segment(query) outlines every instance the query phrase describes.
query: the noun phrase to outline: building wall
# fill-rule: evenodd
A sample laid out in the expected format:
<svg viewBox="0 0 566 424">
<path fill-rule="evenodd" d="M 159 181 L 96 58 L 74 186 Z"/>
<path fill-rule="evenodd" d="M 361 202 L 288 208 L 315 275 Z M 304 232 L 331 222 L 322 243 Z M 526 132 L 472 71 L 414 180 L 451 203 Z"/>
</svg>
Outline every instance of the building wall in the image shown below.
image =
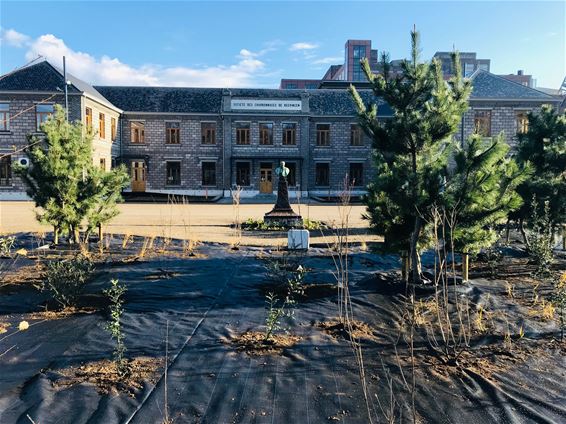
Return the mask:
<svg viewBox="0 0 566 424">
<path fill-rule="evenodd" d="M 47 99 L 46 104 L 58 104 L 64 107 L 64 95 L 58 94 L 52 98 L 50 98 L 52 94 L 36 94 L 0 93 L 0 103 L 9 103 L 10 118 L 8 131 L 0 131 L 0 155 L 8 154 L 16 150 L 17 152 L 10 155 L 12 162 L 12 173 L 11 184 L 4 186 L 0 186 L 0 199 L 4 200 L 13 199 L 26 199 L 24 182 L 13 171 L 15 163 L 21 158 L 27 157 L 24 151 L 18 151 L 28 145 L 28 136 L 35 136 L 39 138 L 44 135 L 37 130 L 35 105 Z M 69 95 L 69 119 L 72 121 L 80 119 L 81 107 L 81 97 L 77 95 Z"/>
<path fill-rule="evenodd" d="M 509 102 L 505 104 L 484 101 L 480 102 L 470 102 L 470 107 L 463 117 L 464 139 L 468 138 L 475 132 L 474 119 L 477 110 L 487 110 L 491 111 L 491 136 L 496 136 L 503 132 L 506 141 L 512 148 L 516 146 L 517 142 L 517 113 L 534 111 L 540 108 L 540 103 L 526 102 Z M 461 142 L 462 127 L 461 123 L 456 138 Z"/>
<path fill-rule="evenodd" d="M 199 194 L 214 193 L 222 188 L 223 163 L 222 159 L 223 147 L 223 123 L 218 115 L 211 116 L 207 115 L 198 116 L 190 115 L 141 115 L 129 114 L 123 117 L 122 136 L 122 161 L 130 166 L 132 159 L 147 160 L 147 172 L 146 191 L 161 192 L 166 191 L 171 193 L 186 194 Z M 181 161 L 181 184 L 177 186 L 166 185 L 166 161 Z M 203 187 L 202 182 L 202 161 L 216 162 L 216 186 Z M 201 122 L 214 122 L 216 126 L 216 145 L 202 145 L 201 140 Z M 166 122 L 180 122 L 180 144 L 166 144 Z M 131 123 L 137 121 L 145 123 L 145 143 L 131 143 Z"/>
<path fill-rule="evenodd" d="M 118 129 L 120 125 L 120 115 L 117 111 L 89 98 L 82 96 L 81 109 L 81 121 L 86 124 L 86 108 L 92 109 L 93 153 L 93 162 L 96 166 L 101 164 L 101 159 L 105 160 L 105 170 L 111 170 L 112 160 L 117 156 L 114 144 L 119 143 L 118 134 Z M 105 115 L 104 124 L 105 122 L 105 137 L 102 139 L 99 129 L 100 112 Z M 116 121 L 116 139 L 112 141 L 111 123 L 113 117 Z"/>
<path fill-rule="evenodd" d="M 350 163 L 363 163 L 363 184 L 372 180 L 375 173 L 373 162 L 371 158 L 371 141 L 364 133 L 362 138 L 363 146 L 351 146 L 350 126 L 357 123 L 355 117 L 348 118 L 340 117 L 314 117 L 310 119 L 309 138 L 309 153 L 310 159 L 309 163 L 308 182 L 309 191 L 321 195 L 326 193 L 339 191 L 343 189 L 345 176 L 350 172 Z M 316 162 L 329 162 L 329 179 L 330 185 L 326 187 L 320 187 L 315 184 Z M 317 124 L 330 124 L 330 146 L 317 146 Z M 362 189 L 362 187 L 354 187 L 355 191 Z"/>
<path fill-rule="evenodd" d="M 372 159 L 371 141 L 363 134 L 363 146 L 350 146 L 350 125 L 356 123 L 356 116 L 312 116 L 307 97 L 303 97 L 302 111 L 293 113 L 237 112 L 226 110 L 230 97 L 225 98 L 223 113 L 213 114 L 156 114 L 130 113 L 120 116 L 116 111 L 83 96 L 71 95 L 69 99 L 70 119 L 85 121 L 85 108 L 90 107 L 93 112 L 93 128 L 98 131 L 98 113 L 103 112 L 106 116 L 106 139 L 102 140 L 96 135 L 93 144 L 93 162 L 99 163 L 100 158 L 105 158 L 107 169 L 111 166 L 113 156 L 130 166 L 132 159 L 144 160 L 147 164 L 146 191 L 196 195 L 229 195 L 229 191 L 236 181 L 236 161 L 247 161 L 251 163 L 251 185 L 245 189 L 250 196 L 259 192 L 261 163 L 271 163 L 273 170 L 281 159 L 296 164 L 298 188 L 305 194 L 335 196 L 342 190 L 345 176 L 350 173 L 350 163 L 363 163 L 363 185 L 372 181 L 375 172 Z M 541 102 L 516 101 L 484 101 L 472 100 L 463 120 L 463 135 L 466 140 L 474 131 L 474 115 L 477 110 L 491 110 L 491 136 L 504 132 L 507 142 L 514 147 L 516 143 L 517 122 L 516 113 L 539 109 Z M 27 135 L 35 132 L 36 119 L 34 103 L 43 99 L 45 95 L 0 94 L 0 102 L 10 102 L 11 117 L 22 110 L 31 109 L 10 121 L 10 130 L 0 134 L 0 153 L 26 146 Z M 181 165 L 181 183 L 177 186 L 166 185 L 166 161 L 179 161 Z M 202 162 L 216 162 L 216 186 L 207 187 L 202 186 Z M 216 126 L 216 145 L 201 144 L 201 122 L 214 122 Z M 24 192 L 24 185 L 13 175 L 11 187 L 0 187 L 0 199 L 15 198 Z M 250 145 L 236 145 L 236 124 L 241 121 L 249 122 L 251 131 Z M 296 123 L 296 146 L 282 145 L 282 125 L 287 122 Z M 315 186 L 317 162 L 329 163 L 329 187 Z M 259 126 L 261 122 L 273 123 L 273 145 L 259 145 Z M 145 144 L 131 143 L 131 121 L 140 121 L 145 123 Z M 168 121 L 180 123 L 180 144 L 166 144 L 166 125 Z M 317 123 L 330 124 L 330 146 L 317 146 Z M 111 143 L 111 117 L 117 119 L 117 140 Z M 64 101 L 63 96 L 59 95 L 54 99 L 61 105 Z M 457 140 L 462 138 L 462 126 L 456 134 Z M 12 156 L 13 161 L 24 155 L 20 153 Z M 276 191 L 276 178 L 273 174 L 273 190 Z M 362 193 L 363 186 L 353 188 Z"/>
</svg>

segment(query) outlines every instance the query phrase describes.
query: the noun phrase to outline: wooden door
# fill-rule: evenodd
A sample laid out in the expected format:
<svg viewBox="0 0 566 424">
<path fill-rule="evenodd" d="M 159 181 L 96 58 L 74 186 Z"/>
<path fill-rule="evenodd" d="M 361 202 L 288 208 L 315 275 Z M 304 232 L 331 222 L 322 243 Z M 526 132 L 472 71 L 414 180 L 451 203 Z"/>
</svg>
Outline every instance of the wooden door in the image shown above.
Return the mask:
<svg viewBox="0 0 566 424">
<path fill-rule="evenodd" d="M 272 176 L 272 168 L 262 168 L 264 167 L 260 168 L 260 193 L 262 193 L 271 194 L 273 191 Z"/>
<path fill-rule="evenodd" d="M 144 161 L 132 161 L 131 165 L 132 189 L 133 192 L 145 192 L 146 188 L 146 167 Z"/>
</svg>

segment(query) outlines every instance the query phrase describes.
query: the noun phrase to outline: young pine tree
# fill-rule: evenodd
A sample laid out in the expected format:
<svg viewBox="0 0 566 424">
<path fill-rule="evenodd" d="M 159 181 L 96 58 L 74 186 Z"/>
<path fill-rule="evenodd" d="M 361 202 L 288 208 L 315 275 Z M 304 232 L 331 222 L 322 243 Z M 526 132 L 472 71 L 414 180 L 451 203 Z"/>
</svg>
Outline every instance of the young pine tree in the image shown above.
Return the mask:
<svg viewBox="0 0 566 424">
<path fill-rule="evenodd" d="M 103 172 L 92 163 L 92 135 L 84 130 L 81 123 L 68 123 L 63 107 L 56 106 L 54 116 L 41 125 L 45 136 L 43 140 L 30 136 L 28 152 L 30 163 L 29 168 L 17 167 L 16 171 L 27 186 L 27 194 L 34 200 L 37 207 L 41 208 L 37 215 L 38 221 L 54 226 L 54 241 L 57 245 L 60 234 L 69 234 L 72 240 L 78 241 L 80 227 L 85 219 L 89 220 L 88 227 L 95 226 L 106 221 L 115 215 L 114 206 L 127 182 L 127 174 L 124 168 L 117 168 L 109 172 Z"/>
<path fill-rule="evenodd" d="M 462 116 L 468 106 L 467 100 L 471 91 L 470 82 L 462 78 L 458 54 L 453 55 L 454 76 L 448 82 L 443 79 L 440 62 L 422 63 L 419 58 L 419 34 L 415 30 L 411 34 L 412 44 L 411 61 L 403 61 L 400 74 L 392 75 L 387 55 L 382 55 L 382 74 L 374 75 L 365 59 L 363 63 L 363 69 L 375 96 L 386 101 L 393 110 L 394 116 L 384 122 L 377 122 L 377 104 L 366 105 L 352 85 L 350 91 L 357 106 L 359 120 L 364 130 L 373 140 L 377 177 L 368 187 L 366 216 L 374 230 L 384 236 L 386 247 L 396 250 L 406 250 L 410 252 L 411 270 L 411 281 L 416 282 L 421 280 L 419 250 L 422 246 L 424 229 L 431 206 L 439 203 L 446 174 L 446 168 L 452 137 L 456 132 Z"/>
<path fill-rule="evenodd" d="M 514 160 L 508 157 L 509 147 L 502 134 L 492 139 L 485 139 L 478 135 L 473 135 L 463 148 L 457 147 L 454 153 L 454 166 L 449 167 L 446 187 L 442 201 L 446 210 L 454 213 L 455 227 L 453 231 L 447 230 L 445 234 L 450 233 L 456 251 L 475 254 L 483 248 L 491 246 L 498 238 L 494 226 L 505 221 L 510 212 L 518 209 L 523 201 L 516 191 L 517 186 L 525 181 L 529 175 L 529 169 L 520 168 Z"/>
<path fill-rule="evenodd" d="M 518 191 L 523 199 L 523 206 L 512 218 L 519 220 L 526 246 L 531 246 L 524 228 L 525 223 L 532 223 L 531 217 L 535 215 L 534 207 L 538 207 L 537 214 L 542 216 L 545 203 L 548 202 L 550 223 L 552 227 L 566 223 L 566 113 L 558 114 L 550 105 L 546 105 L 541 108 L 540 112 L 528 114 L 529 125 L 527 133 L 518 135 L 517 158 L 518 162 L 522 164 L 530 163 L 534 175 L 519 186 Z M 537 198 L 537 204 L 532 203 L 533 196 Z"/>
</svg>

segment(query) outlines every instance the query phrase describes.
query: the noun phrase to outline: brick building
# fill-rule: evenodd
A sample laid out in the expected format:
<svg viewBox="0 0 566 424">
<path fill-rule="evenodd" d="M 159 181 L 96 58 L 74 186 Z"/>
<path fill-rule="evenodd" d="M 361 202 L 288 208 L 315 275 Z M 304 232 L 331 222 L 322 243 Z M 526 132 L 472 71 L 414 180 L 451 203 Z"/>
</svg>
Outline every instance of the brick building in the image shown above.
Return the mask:
<svg viewBox="0 0 566 424">
<path fill-rule="evenodd" d="M 25 189 L 21 180 L 12 174 L 13 163 L 28 164 L 27 156 L 21 149 L 27 145 L 28 136 L 42 136 L 39 125 L 53 113 L 55 104 L 65 105 L 63 72 L 46 61 L 45 61 L 4 76 L 0 80 L 0 200 L 25 198 Z M 108 170 L 111 166 L 113 157 L 118 155 L 116 139 L 118 122 L 122 111 L 107 100 L 90 85 L 68 74 L 68 114 L 71 121 L 81 121 L 94 132 L 93 147 L 93 162 Z"/>
<path fill-rule="evenodd" d="M 244 187 L 244 197 L 270 195 L 276 189 L 274 170 L 280 160 L 285 160 L 290 170 L 290 196 L 330 197 L 339 194 L 346 174 L 354 182 L 354 194 L 362 194 L 374 175 L 371 153 L 371 142 L 358 126 L 355 107 L 346 88 L 350 81 L 332 81 L 333 86 L 314 90 L 183 88 L 165 87 L 93 87 L 71 76 L 69 90 L 69 116 L 71 120 L 80 120 L 96 132 L 92 161 L 107 168 L 113 163 L 124 163 L 129 167 L 132 180 L 128 191 L 181 194 L 214 197 L 229 196 L 231 188 L 237 185 Z M 0 128 L 0 156 L 4 155 L 0 172 L 0 199 L 25 198 L 22 184 L 11 172 L 11 163 L 26 158 L 24 153 L 9 153 L 26 145 L 26 135 L 38 131 L 38 122 L 46 118 L 55 103 L 63 103 L 63 76 L 56 68 L 44 62 L 21 70 L 0 79 L 0 117 L 5 126 Z M 457 138 L 463 140 L 476 130 L 488 138 L 503 131 L 510 145 L 516 143 L 516 133 L 527 129 L 526 113 L 548 102 L 558 107 L 558 98 L 481 70 L 472 73 L 473 92 Z M 378 101 L 378 118 L 387 120 L 393 113 L 385 102 L 374 98 L 366 83 L 358 82 L 358 87 L 365 101 Z"/>
</svg>

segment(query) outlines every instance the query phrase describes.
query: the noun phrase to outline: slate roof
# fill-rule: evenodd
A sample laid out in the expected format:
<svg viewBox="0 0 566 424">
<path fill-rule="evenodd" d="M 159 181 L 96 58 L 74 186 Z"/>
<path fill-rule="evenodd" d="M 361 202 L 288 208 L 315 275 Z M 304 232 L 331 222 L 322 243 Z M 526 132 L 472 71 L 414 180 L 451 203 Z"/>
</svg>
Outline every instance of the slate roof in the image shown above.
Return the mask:
<svg viewBox="0 0 566 424">
<path fill-rule="evenodd" d="M 63 71 L 46 60 L 41 62 L 28 66 L 7 75 L 0 79 L 0 91 L 61 92 L 63 93 L 65 84 Z M 91 85 L 80 79 L 75 77 L 71 74 L 67 73 L 67 80 L 71 82 L 68 88 L 68 93 L 82 93 L 107 106 L 113 108 L 117 108 L 107 100 L 95 89 Z"/>
<path fill-rule="evenodd" d="M 39 63 L 25 67 L 3 77 L 0 81 L 0 91 L 32 91 L 47 92 L 64 91 L 64 79 L 62 74 L 46 60 Z M 68 93 L 77 93 L 81 91 L 73 85 L 68 87 Z"/>
<path fill-rule="evenodd" d="M 353 100 L 349 92 L 344 89 L 339 90 L 329 89 L 321 89 L 317 90 L 309 90 L 310 98 L 310 110 L 312 115 L 331 116 L 353 116 L 357 113 L 357 109 Z M 378 98 L 378 116 L 392 116 L 394 111 L 382 100 Z M 375 102 L 375 98 L 371 90 L 357 90 L 366 105 L 370 105 L 370 102 Z"/>
<path fill-rule="evenodd" d="M 69 93 L 82 93 L 107 106 L 133 112 L 189 113 L 218 114 L 222 112 L 222 96 L 225 91 L 235 98 L 262 98 L 266 99 L 295 98 L 308 94 L 311 114 L 319 116 L 353 116 L 356 112 L 356 108 L 345 86 L 348 82 L 331 89 L 305 90 L 237 88 L 228 89 L 214 88 L 104 86 L 93 87 L 87 83 L 67 73 L 70 82 Z M 473 85 L 471 100 L 501 100 L 508 99 L 512 100 L 557 101 L 555 97 L 543 92 L 506 79 L 479 69 L 471 77 Z M 33 91 L 54 92 L 64 89 L 63 72 L 48 62 L 44 61 L 19 70 L 0 79 L 0 91 Z M 382 101 L 378 99 L 378 116 L 392 116 L 392 109 Z M 371 91 L 359 86 L 359 92 L 366 104 L 375 100 Z"/>
<path fill-rule="evenodd" d="M 486 71 L 477 69 L 471 77 L 473 88 L 470 99 L 498 99 L 502 100 L 506 99 L 537 100 L 543 100 L 556 101 L 556 98 L 544 92 L 528 87 L 516 82 L 508 80 L 504 78 Z"/>
<path fill-rule="evenodd" d="M 220 113 L 221 109 L 222 95 L 223 89 L 217 88 L 185 88 L 163 87 L 142 87 L 120 86 L 96 86 L 96 89 L 112 103 L 124 111 L 178 113 Z"/>
<path fill-rule="evenodd" d="M 140 87 L 123 87 L 96 86 L 97 90 L 111 102 L 123 110 L 132 112 L 183 113 L 221 113 L 223 91 L 229 93 L 233 98 L 300 99 L 302 95 L 308 94 L 311 114 L 323 116 L 352 116 L 357 112 L 348 90 L 295 90 L 235 88 L 231 89 L 209 88 Z M 392 116 L 392 111 L 384 102 L 380 102 L 377 113 L 381 116 Z M 370 90 L 360 90 L 363 99 L 368 103 L 373 100 L 373 95 Z M 255 111 L 255 115 L 263 113 Z M 268 111 L 264 113 L 272 113 Z"/>
</svg>

